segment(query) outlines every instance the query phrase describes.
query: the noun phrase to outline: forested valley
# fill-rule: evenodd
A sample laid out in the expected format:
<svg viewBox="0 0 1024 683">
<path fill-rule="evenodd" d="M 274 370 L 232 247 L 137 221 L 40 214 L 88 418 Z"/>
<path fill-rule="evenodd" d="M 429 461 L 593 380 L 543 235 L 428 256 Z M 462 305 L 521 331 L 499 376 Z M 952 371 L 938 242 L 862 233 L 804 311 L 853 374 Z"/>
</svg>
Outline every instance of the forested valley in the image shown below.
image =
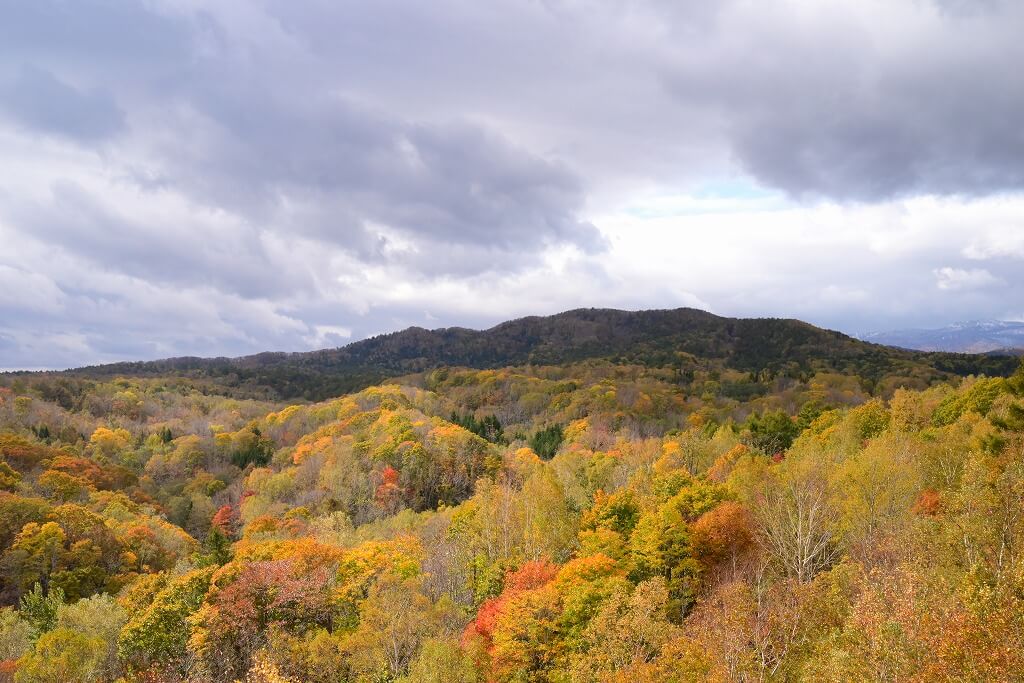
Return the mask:
<svg viewBox="0 0 1024 683">
<path fill-rule="evenodd" d="M 1006 375 L 968 374 L 905 354 L 865 378 L 862 365 L 750 357 L 757 367 L 660 346 L 656 355 L 523 360 L 483 369 L 449 364 L 396 375 L 324 400 L 288 399 L 194 373 L 170 371 L 0 375 L 0 680 L 20 683 L 60 681 L 432 682 L 511 681 L 1012 681 L 1024 677 L 1024 365 Z"/>
</svg>

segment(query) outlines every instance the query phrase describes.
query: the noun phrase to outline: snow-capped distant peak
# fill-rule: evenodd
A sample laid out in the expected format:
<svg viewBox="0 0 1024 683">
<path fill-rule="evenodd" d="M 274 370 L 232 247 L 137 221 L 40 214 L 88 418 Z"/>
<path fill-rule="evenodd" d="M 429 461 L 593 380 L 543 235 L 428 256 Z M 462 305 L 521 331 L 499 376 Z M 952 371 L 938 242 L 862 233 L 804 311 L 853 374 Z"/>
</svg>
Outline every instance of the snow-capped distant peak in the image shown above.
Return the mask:
<svg viewBox="0 0 1024 683">
<path fill-rule="evenodd" d="M 1004 350 L 1024 349 L 1024 322 L 993 320 L 975 320 L 958 322 L 937 329 L 909 329 L 870 333 L 862 336 L 864 340 L 876 343 L 926 351 L 941 351 L 971 353 L 983 353 Z"/>
</svg>

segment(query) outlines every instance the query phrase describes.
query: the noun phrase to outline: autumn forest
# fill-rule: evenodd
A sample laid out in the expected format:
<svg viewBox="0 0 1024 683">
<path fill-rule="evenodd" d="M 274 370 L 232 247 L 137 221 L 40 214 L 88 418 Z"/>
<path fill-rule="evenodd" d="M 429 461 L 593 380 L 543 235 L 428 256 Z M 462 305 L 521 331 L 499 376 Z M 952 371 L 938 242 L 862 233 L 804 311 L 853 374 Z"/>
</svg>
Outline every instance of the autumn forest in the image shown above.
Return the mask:
<svg viewBox="0 0 1024 683">
<path fill-rule="evenodd" d="M 1015 358 L 910 353 L 871 345 L 789 321 L 694 321 L 688 313 L 669 332 L 640 317 L 610 323 L 622 339 L 592 332 L 601 312 L 504 329 L 479 343 L 466 332 L 405 332 L 330 356 L 97 368 L 64 373 L 8 373 L 0 382 L 0 682 L 368 682 L 1021 681 L 1024 669 L 1024 369 Z"/>
</svg>

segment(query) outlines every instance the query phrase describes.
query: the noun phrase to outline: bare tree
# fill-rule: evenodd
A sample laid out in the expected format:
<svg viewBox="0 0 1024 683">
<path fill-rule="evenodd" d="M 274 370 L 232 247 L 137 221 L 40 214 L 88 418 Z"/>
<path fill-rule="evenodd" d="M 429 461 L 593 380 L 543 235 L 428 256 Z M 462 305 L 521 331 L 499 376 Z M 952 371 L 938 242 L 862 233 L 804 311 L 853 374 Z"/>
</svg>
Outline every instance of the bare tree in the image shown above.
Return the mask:
<svg viewBox="0 0 1024 683">
<path fill-rule="evenodd" d="M 829 498 L 827 482 L 822 467 L 799 465 L 786 471 L 765 489 L 757 507 L 758 532 L 765 550 L 787 575 L 801 583 L 808 582 L 819 572 L 831 566 L 840 556 L 840 548 L 835 533 L 839 515 Z"/>
</svg>

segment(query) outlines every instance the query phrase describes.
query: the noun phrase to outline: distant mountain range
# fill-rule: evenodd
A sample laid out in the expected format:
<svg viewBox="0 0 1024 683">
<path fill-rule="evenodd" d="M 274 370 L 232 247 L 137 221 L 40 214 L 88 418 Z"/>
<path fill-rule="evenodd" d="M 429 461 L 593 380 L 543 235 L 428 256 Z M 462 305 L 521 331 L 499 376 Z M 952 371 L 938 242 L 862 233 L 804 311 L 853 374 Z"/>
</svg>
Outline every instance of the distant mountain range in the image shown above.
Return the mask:
<svg viewBox="0 0 1024 683">
<path fill-rule="evenodd" d="M 937 352 L 975 353 L 1012 352 L 1018 355 L 1024 353 L 1024 322 L 996 321 L 968 321 L 934 329 L 907 329 L 867 334 L 860 337 L 865 341 L 908 349 Z"/>
<path fill-rule="evenodd" d="M 592 360 L 670 368 L 684 382 L 694 368 L 739 370 L 756 380 L 781 375 L 803 378 L 820 371 L 856 375 L 871 386 L 887 378 L 914 378 L 926 382 L 967 374 L 1008 375 L 1018 366 L 1016 358 L 910 351 L 869 343 L 797 320 L 725 318 L 691 308 L 670 310 L 625 311 L 608 309 L 578 309 L 550 316 L 519 318 L 482 331 L 459 328 L 428 330 L 416 327 L 356 342 L 340 348 L 300 353 L 265 353 L 239 358 L 178 358 L 148 362 L 128 362 L 39 375 L 87 380 L 115 376 L 175 376 L 209 383 L 218 391 L 285 399 L 298 398 L 317 400 L 354 391 L 390 378 L 418 373 L 446 366 L 460 366 L 483 369 L 522 365 L 562 365 Z"/>
</svg>

